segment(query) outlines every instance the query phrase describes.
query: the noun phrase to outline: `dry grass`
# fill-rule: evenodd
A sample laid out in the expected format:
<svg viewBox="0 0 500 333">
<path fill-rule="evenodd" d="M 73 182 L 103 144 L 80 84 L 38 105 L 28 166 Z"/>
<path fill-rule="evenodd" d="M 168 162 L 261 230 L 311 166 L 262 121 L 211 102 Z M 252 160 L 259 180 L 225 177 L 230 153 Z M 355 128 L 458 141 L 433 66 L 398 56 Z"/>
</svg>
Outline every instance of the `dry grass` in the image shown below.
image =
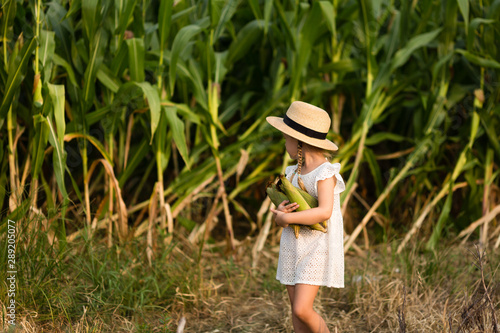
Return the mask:
<svg viewBox="0 0 500 333">
<path fill-rule="evenodd" d="M 500 263 L 498 253 L 491 253 L 479 266 L 472 243 L 465 246 L 449 246 L 437 253 L 419 252 L 419 245 L 401 255 L 395 255 L 395 246 L 381 245 L 371 250 L 367 259 L 346 255 L 346 287 L 342 289 L 321 287 L 314 307 L 325 319 L 331 332 L 454 332 L 494 332 L 492 308 L 499 319 L 500 296 L 498 290 L 498 270 Z M 159 289 L 168 288 L 162 299 L 132 311 L 130 315 L 121 314 L 118 307 L 96 311 L 95 302 L 83 307 L 83 312 L 69 316 L 57 315 L 51 319 L 41 320 L 40 315 L 23 308 L 16 319 L 23 332 L 169 332 L 176 332 L 179 321 L 184 317 L 186 321 L 185 332 L 293 332 L 288 296 L 284 287 L 275 279 L 278 247 L 266 247 L 255 270 L 251 268 L 251 245 L 249 241 L 242 243 L 235 255 L 229 258 L 217 247 L 205 251 L 200 262 L 196 261 L 198 249 L 181 244 L 167 256 L 165 264 L 182 263 L 178 270 L 169 272 L 167 277 L 177 282 L 172 286 L 166 278 L 158 277 Z M 146 271 L 136 278 L 141 279 L 153 273 Z M 489 293 L 486 297 L 484 285 Z M 51 314 L 46 314 L 45 318 L 50 318 Z"/>
<path fill-rule="evenodd" d="M 460 326 L 463 322 L 462 314 L 471 300 L 471 294 L 481 294 L 481 273 L 473 266 L 474 258 L 465 247 L 452 247 L 440 255 L 433 258 L 431 254 L 410 253 L 406 261 L 400 261 L 384 248 L 380 247 L 373 250 L 368 260 L 346 256 L 346 289 L 321 288 L 314 307 L 326 320 L 331 332 L 443 332 L 494 332 L 491 312 L 484 311 L 479 315 L 484 324 L 482 329 L 476 325 Z M 277 259 L 276 249 L 269 249 L 256 272 L 251 272 L 248 268 L 247 275 L 237 274 L 226 279 L 227 286 L 219 287 L 219 295 L 205 299 L 200 305 L 188 310 L 178 307 L 173 307 L 171 329 L 175 329 L 175 323 L 182 315 L 187 318 L 186 332 L 293 332 L 290 315 L 290 306 L 285 288 L 276 281 L 272 281 Z M 498 257 L 490 263 L 486 280 L 494 284 L 494 274 L 499 266 Z M 490 295 L 498 318 L 500 301 L 498 290 L 493 290 Z M 251 267 L 243 258 L 238 264 L 239 268 Z M 213 280 L 224 284 L 224 279 L 219 280 L 214 275 Z M 252 273 L 252 282 L 247 281 Z M 242 288 L 233 288 L 236 284 Z"/>
</svg>

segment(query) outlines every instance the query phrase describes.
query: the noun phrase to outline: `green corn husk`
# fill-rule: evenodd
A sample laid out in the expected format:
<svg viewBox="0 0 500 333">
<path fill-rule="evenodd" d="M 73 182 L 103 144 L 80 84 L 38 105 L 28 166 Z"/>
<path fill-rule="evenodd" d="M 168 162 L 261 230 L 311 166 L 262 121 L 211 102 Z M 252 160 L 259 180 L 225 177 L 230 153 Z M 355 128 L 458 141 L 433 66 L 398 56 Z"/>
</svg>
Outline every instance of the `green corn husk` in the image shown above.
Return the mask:
<svg viewBox="0 0 500 333">
<path fill-rule="evenodd" d="M 282 192 L 278 190 L 276 184 L 271 184 L 273 185 L 268 186 L 266 190 L 267 193 L 269 197 L 273 203 L 276 207 L 284 201 L 289 200 L 287 196 Z M 296 239 L 299 235 L 300 226 L 298 225 L 292 224 L 294 225 L 289 225 L 293 228 Z"/>
<path fill-rule="evenodd" d="M 278 191 L 275 184 L 271 184 L 273 185 L 268 186 L 266 190 L 267 194 L 276 207 L 277 206 L 282 202 L 289 199 L 287 197 L 283 192 Z"/>
<path fill-rule="evenodd" d="M 307 192 L 299 188 L 296 188 L 298 192 L 302 195 L 307 202 L 311 208 L 318 207 L 318 200 Z M 320 223 L 325 230 L 327 227 L 327 221 L 324 221 Z M 318 230 L 322 231 L 324 230 L 316 229 L 312 229 L 314 230 Z M 327 230 L 323 231 L 326 232 L 326 231 Z"/>
<path fill-rule="evenodd" d="M 302 195 L 309 205 L 311 207 L 317 207 L 318 205 L 318 200 L 307 192 L 299 188 L 296 188 L 298 192 Z"/>
<path fill-rule="evenodd" d="M 317 207 L 318 203 L 317 199 L 316 199 L 306 192 L 295 187 L 291 183 L 285 176 L 281 175 L 280 177 L 281 183 L 281 189 L 287 196 L 291 202 L 295 202 L 299 204 L 297 211 L 301 211 L 316 207 Z M 326 233 L 326 228 L 321 224 L 317 223 L 312 225 L 307 225 L 310 229 L 315 230 L 321 231 Z"/>
</svg>

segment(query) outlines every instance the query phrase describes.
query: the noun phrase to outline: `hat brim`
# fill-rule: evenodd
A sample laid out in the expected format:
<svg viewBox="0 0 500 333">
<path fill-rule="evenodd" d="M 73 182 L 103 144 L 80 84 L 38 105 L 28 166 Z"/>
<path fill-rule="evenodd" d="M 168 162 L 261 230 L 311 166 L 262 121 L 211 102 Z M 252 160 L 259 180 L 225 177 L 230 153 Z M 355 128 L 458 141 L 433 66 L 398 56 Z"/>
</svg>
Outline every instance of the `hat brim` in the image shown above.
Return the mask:
<svg viewBox="0 0 500 333">
<path fill-rule="evenodd" d="M 338 146 L 330 140 L 326 139 L 320 139 L 312 138 L 301 133 L 293 129 L 284 123 L 281 117 L 270 116 L 266 118 L 267 122 L 274 127 L 284 133 L 298 140 L 306 143 L 313 146 L 328 150 L 334 151 L 338 150 Z"/>
</svg>

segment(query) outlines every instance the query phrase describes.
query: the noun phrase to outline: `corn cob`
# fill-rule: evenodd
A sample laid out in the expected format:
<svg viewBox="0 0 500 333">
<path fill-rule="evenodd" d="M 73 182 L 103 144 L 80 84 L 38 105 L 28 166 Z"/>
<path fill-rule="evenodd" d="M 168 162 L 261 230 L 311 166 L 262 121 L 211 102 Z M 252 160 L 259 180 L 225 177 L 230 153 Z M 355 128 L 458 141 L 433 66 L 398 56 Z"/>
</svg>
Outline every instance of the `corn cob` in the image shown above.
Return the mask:
<svg viewBox="0 0 500 333">
<path fill-rule="evenodd" d="M 318 205 L 318 200 L 307 192 L 299 188 L 296 188 L 297 190 L 304 198 L 310 206 L 311 207 L 317 207 Z"/>
<path fill-rule="evenodd" d="M 311 208 L 316 207 L 318 207 L 318 200 L 307 192 L 299 188 L 297 188 L 297 190 L 304 198 L 307 202 Z M 327 221 L 320 222 L 322 223 L 320 224 L 326 229 L 327 227 Z M 315 229 L 313 230 L 317 230 L 319 229 Z"/>
<path fill-rule="evenodd" d="M 267 193 L 269 197 L 276 207 L 282 202 L 289 199 L 287 197 L 283 192 L 281 192 L 277 189 L 276 184 L 271 184 L 273 185 L 268 186 L 266 190 Z M 293 228 L 296 239 L 299 235 L 300 226 L 298 225 L 292 224 L 294 225 L 289 225 Z"/>
<path fill-rule="evenodd" d="M 304 191 L 300 190 L 293 186 L 290 182 L 285 176 L 281 175 L 280 178 L 281 182 L 280 186 L 282 190 L 287 196 L 291 202 L 295 202 L 299 204 L 299 208 L 297 208 L 297 211 L 301 211 L 309 209 L 312 207 L 317 207 L 318 204 L 316 199 Z M 310 229 L 326 232 L 326 230 L 324 226 L 318 223 L 311 225 L 307 225 Z M 311 202 L 312 206 L 308 203 Z"/>
</svg>

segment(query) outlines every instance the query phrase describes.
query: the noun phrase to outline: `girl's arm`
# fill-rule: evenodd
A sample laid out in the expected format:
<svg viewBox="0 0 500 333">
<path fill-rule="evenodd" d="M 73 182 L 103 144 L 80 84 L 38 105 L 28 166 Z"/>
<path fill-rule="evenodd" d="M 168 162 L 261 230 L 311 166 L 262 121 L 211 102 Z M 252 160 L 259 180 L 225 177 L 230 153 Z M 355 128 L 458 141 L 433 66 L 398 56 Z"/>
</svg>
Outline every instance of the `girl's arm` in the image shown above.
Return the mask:
<svg viewBox="0 0 500 333">
<path fill-rule="evenodd" d="M 334 189 L 337 180 L 336 177 L 331 177 L 323 180 L 319 180 L 317 184 L 318 192 L 318 207 L 313 208 L 303 211 L 289 213 L 277 212 L 276 221 L 278 225 L 285 227 L 291 224 L 295 224 L 310 225 L 322 222 L 330 218 L 333 210 Z"/>
</svg>

